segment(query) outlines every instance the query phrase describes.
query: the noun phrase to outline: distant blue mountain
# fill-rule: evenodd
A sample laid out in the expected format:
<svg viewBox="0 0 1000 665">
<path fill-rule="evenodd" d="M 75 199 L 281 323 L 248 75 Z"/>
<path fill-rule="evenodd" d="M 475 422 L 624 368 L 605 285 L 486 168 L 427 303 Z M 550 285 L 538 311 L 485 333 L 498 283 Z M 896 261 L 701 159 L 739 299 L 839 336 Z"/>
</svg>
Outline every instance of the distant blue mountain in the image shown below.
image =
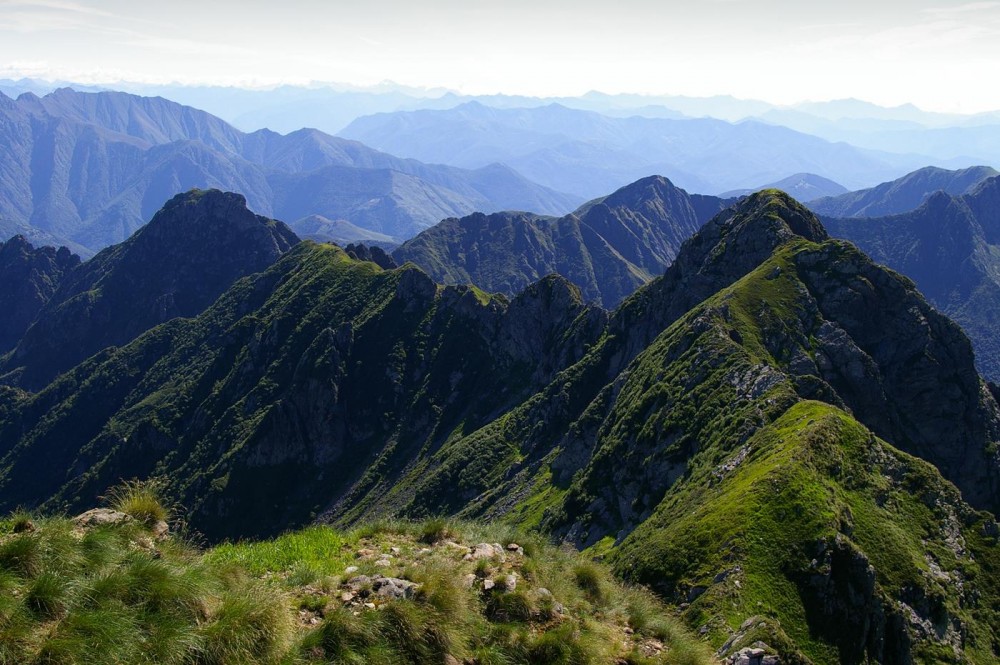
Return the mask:
<svg viewBox="0 0 1000 665">
<path fill-rule="evenodd" d="M 447 216 L 464 215 L 476 210 L 529 209 L 544 213 L 563 214 L 580 204 L 583 198 L 560 193 L 533 183 L 507 167 L 489 164 L 475 170 L 430 165 L 385 154 L 356 142 L 306 129 L 283 135 L 265 129 L 247 135 L 211 114 L 165 100 L 114 92 L 84 93 L 63 88 L 43 97 L 28 92 L 14 100 L 0 94 L 0 142 L 8 148 L 0 156 L 0 219 L 9 226 L 25 226 L 94 250 L 125 239 L 175 194 L 195 187 L 224 189 L 244 194 L 254 210 L 268 216 L 296 220 L 313 214 L 346 222 L 403 241 Z"/>
<path fill-rule="evenodd" d="M 892 181 L 883 183 L 871 188 L 810 201 L 808 207 L 818 214 L 831 217 L 877 217 L 908 212 L 920 206 L 933 194 L 940 191 L 956 196 L 971 192 L 982 182 L 1000 173 L 987 165 L 953 171 L 934 167 L 925 167 Z"/>
<path fill-rule="evenodd" d="M 838 183 L 814 174 L 804 173 L 798 173 L 781 180 L 757 187 L 726 192 L 720 195 L 724 198 L 743 196 L 767 189 L 777 189 L 785 192 L 802 202 L 806 202 L 820 198 L 848 193 L 847 189 Z"/>
<path fill-rule="evenodd" d="M 927 159 L 877 153 L 834 143 L 785 128 L 754 121 L 733 123 L 707 118 L 691 119 L 632 117 L 612 117 L 555 104 L 542 107 L 497 110 L 472 101 L 452 109 L 383 113 L 357 119 L 339 134 L 344 137 L 359 140 L 378 149 L 424 161 L 471 168 L 499 161 L 529 178 L 552 188 L 589 197 L 614 189 L 643 176 L 658 172 L 688 190 L 711 193 L 747 188 L 782 179 L 790 173 L 814 173 L 852 188 L 869 186 L 927 164 Z"/>
</svg>

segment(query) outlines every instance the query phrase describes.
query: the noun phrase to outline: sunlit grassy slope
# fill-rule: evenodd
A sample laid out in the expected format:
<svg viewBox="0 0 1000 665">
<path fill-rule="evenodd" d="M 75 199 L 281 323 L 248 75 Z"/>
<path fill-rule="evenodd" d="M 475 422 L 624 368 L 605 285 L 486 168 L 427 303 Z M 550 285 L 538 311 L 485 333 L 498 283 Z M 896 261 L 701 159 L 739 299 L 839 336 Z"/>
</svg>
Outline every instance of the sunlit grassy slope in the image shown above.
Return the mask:
<svg viewBox="0 0 1000 665">
<path fill-rule="evenodd" d="M 574 553 L 508 530 L 434 520 L 426 523 L 385 523 L 346 532 L 317 526 L 266 541 L 220 545 L 204 552 L 177 535 L 157 536 L 162 515 L 140 486 L 117 495 L 114 507 L 130 514 L 108 512 L 109 524 L 87 524 L 66 518 L 13 514 L 0 522 L 0 663 L 150 663 L 205 664 L 296 663 L 682 663 L 711 663 L 709 649 L 685 632 L 650 593 L 616 583 L 605 568 Z M 387 578 L 406 593 L 386 593 Z"/>
</svg>

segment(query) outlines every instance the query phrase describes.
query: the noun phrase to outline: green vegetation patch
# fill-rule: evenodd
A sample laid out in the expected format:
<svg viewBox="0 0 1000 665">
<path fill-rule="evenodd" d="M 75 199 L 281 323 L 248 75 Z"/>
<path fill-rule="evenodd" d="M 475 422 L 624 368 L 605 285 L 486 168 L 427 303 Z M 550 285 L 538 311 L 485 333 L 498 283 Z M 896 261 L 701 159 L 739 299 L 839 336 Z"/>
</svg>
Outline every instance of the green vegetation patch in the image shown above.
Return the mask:
<svg viewBox="0 0 1000 665">
<path fill-rule="evenodd" d="M 373 523 L 346 533 L 321 525 L 266 541 L 223 544 L 203 552 L 176 534 L 162 533 L 148 516 L 168 516 L 162 505 L 152 506 L 157 489 L 130 483 L 110 493 L 114 507 L 90 512 L 73 519 L 16 513 L 0 521 L 0 664 L 68 664 L 173 663 L 186 665 L 335 663 L 434 664 L 675 663 L 689 665 L 713 663 L 710 650 L 681 627 L 664 605 L 646 591 L 621 586 L 604 566 L 502 526 L 484 526 L 438 519 L 422 523 Z"/>
</svg>

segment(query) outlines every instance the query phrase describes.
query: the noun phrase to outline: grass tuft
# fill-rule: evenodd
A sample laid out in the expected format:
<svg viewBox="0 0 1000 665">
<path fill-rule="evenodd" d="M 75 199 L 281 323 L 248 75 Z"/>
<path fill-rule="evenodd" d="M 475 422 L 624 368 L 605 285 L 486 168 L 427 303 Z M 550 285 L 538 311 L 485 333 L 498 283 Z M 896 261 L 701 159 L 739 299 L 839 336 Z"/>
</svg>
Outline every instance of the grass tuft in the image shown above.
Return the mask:
<svg viewBox="0 0 1000 665">
<path fill-rule="evenodd" d="M 165 485 L 164 481 L 157 479 L 143 481 L 135 480 L 126 481 L 110 489 L 105 499 L 111 508 L 123 513 L 144 524 L 151 525 L 161 521 L 168 521 L 171 515 L 165 504 L 163 496 Z"/>
<path fill-rule="evenodd" d="M 292 625 L 288 604 L 284 597 L 256 584 L 248 584 L 244 588 L 233 590 L 223 596 L 221 605 L 201 631 L 204 642 L 200 661 L 206 665 L 229 665 L 239 663 L 252 664 L 273 662 L 282 653 L 290 641 Z"/>
<path fill-rule="evenodd" d="M 452 537 L 453 531 L 451 526 L 446 519 L 439 517 L 430 519 L 422 526 L 419 539 L 421 543 L 432 545 L 436 544 L 448 538 Z"/>
<path fill-rule="evenodd" d="M 596 564 L 589 562 L 584 562 L 577 565 L 572 572 L 577 585 L 587 596 L 592 602 L 601 602 L 605 597 L 605 583 L 603 578 L 606 574 L 601 571 Z"/>
</svg>

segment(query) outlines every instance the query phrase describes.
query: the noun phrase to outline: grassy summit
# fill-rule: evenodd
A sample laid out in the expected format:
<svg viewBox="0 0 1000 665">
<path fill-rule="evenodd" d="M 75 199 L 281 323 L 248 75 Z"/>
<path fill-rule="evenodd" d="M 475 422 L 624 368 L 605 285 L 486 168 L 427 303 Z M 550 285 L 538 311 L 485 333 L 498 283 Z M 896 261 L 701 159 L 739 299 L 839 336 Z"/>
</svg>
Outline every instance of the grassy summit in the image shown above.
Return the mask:
<svg viewBox="0 0 1000 665">
<path fill-rule="evenodd" d="M 605 568 L 572 553 L 508 530 L 443 522 L 381 524 L 346 532 L 318 526 L 262 542 L 221 545 L 207 552 L 164 530 L 165 511 L 144 486 L 134 486 L 118 493 L 109 509 L 91 511 L 74 519 L 14 514 L 0 521 L 0 663 L 144 663 L 217 664 L 368 663 L 372 664 L 655 663 L 695 664 L 712 662 L 708 649 L 685 632 L 650 593 L 616 583 Z"/>
</svg>

